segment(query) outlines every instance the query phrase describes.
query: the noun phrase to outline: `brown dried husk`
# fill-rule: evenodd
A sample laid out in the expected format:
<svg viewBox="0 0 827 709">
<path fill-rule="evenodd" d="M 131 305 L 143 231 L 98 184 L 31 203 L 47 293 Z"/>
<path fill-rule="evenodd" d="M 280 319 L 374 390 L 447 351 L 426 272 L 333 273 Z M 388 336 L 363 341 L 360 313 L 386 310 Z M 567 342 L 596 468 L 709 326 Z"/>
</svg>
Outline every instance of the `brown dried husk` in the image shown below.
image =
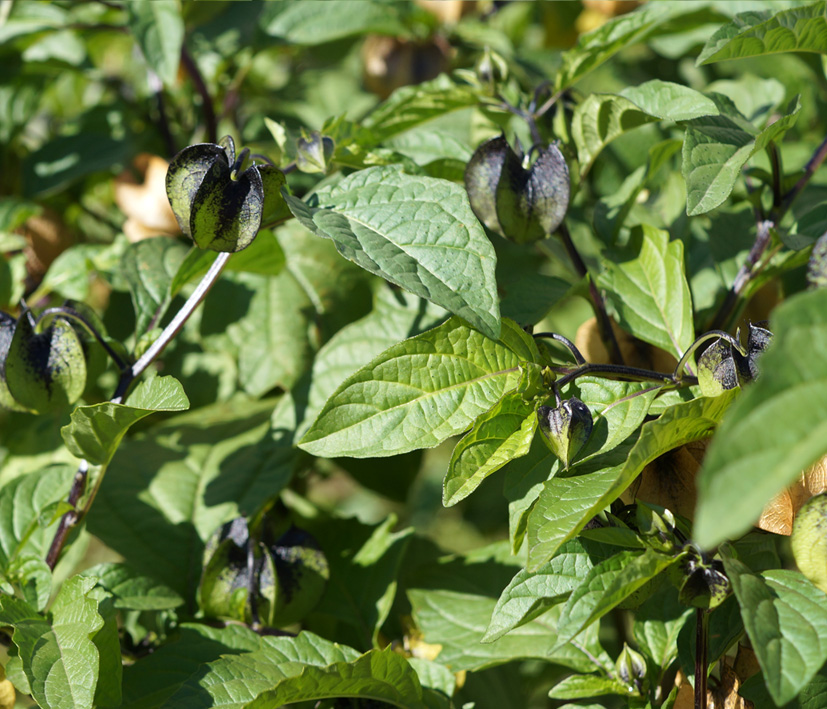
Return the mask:
<svg viewBox="0 0 827 709">
<path fill-rule="evenodd" d="M 132 171 L 125 171 L 115 179 L 114 190 L 115 201 L 127 218 L 123 226 L 123 231 L 131 243 L 144 239 L 161 235 L 179 235 L 180 230 L 168 200 L 166 189 L 166 176 L 169 163 L 161 157 L 145 153 L 137 155 L 133 164 L 136 172 L 144 179 L 142 183 L 137 183 Z"/>
</svg>

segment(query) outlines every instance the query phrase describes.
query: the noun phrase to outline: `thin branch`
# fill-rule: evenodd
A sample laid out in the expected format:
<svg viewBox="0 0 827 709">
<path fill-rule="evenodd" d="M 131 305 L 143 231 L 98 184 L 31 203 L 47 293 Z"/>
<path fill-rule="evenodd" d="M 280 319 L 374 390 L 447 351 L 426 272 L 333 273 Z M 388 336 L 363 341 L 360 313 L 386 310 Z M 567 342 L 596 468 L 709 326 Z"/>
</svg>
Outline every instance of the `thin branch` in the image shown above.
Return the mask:
<svg viewBox="0 0 827 709">
<path fill-rule="evenodd" d="M 810 180 L 827 157 L 827 138 L 825 138 L 806 165 L 802 176 L 790 190 L 786 194 L 781 205 L 780 215 L 783 215 L 790 207 L 794 201 Z"/>
<path fill-rule="evenodd" d="M 708 623 L 709 615 L 706 610 L 699 608 L 696 611 L 696 637 L 695 660 L 695 709 L 707 709 L 707 676 L 708 654 Z"/>
<path fill-rule="evenodd" d="M 552 339 L 563 344 L 572 354 L 577 364 L 580 365 L 587 363 L 585 359 L 574 343 L 567 338 L 559 334 L 551 332 L 543 332 L 541 333 L 534 333 L 532 336 L 536 339 Z"/>
<path fill-rule="evenodd" d="M 159 117 L 157 125 L 160 133 L 165 144 L 168 155 L 171 158 L 178 152 L 172 135 L 166 110 L 166 105 L 163 93 L 163 85 L 160 79 L 154 71 L 149 70 L 148 75 L 148 83 L 155 96 Z"/>
<path fill-rule="evenodd" d="M 774 210 L 780 208 L 783 198 L 781 190 L 781 181 L 782 175 L 781 160 L 778 148 L 773 140 L 767 145 L 767 153 L 771 163 L 772 181 L 773 205 Z"/>
<path fill-rule="evenodd" d="M 557 372 L 563 374 L 555 383 L 559 388 L 580 377 L 595 374 L 603 375 L 607 378 L 625 381 L 655 381 L 663 384 L 678 385 L 687 383 L 691 378 L 686 377 L 677 381 L 671 373 L 664 373 L 646 369 L 622 365 L 608 364 L 597 364 L 587 363 L 574 369 L 568 368 L 554 368 Z"/>
<path fill-rule="evenodd" d="M 50 569 L 54 570 L 67 536 L 76 523 L 78 518 L 77 510 L 73 509 L 62 516 L 46 557 L 46 562 Z M 89 467 L 86 460 L 81 460 L 77 471 L 67 501 L 74 509 L 85 490 Z"/>
<path fill-rule="evenodd" d="M 187 49 L 185 44 L 182 44 L 181 55 L 181 61 L 191 80 L 196 91 L 201 98 L 203 115 L 207 136 L 207 142 L 216 143 L 218 138 L 217 133 L 217 123 L 216 116 L 211 96 L 203 77 L 194 59 Z"/>
</svg>

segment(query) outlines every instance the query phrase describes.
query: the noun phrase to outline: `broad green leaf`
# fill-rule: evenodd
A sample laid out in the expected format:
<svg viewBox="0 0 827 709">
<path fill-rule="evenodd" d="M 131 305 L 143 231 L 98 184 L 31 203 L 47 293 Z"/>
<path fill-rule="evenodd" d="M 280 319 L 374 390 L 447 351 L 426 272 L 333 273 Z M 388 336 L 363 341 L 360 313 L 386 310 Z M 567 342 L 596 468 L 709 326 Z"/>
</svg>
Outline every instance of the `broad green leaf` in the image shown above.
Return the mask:
<svg viewBox="0 0 827 709">
<path fill-rule="evenodd" d="M 308 424 L 314 420 L 326 402 L 344 380 L 384 351 L 404 339 L 418 334 L 435 326 L 447 317 L 446 312 L 422 299 L 388 287 L 381 287 L 375 295 L 373 311 L 363 318 L 342 328 L 321 348 L 314 359 L 307 407 L 305 411 L 305 420 Z"/>
<path fill-rule="evenodd" d="M 171 412 L 187 410 L 189 402 L 180 383 L 172 377 L 155 377 L 139 384 L 127 399 L 125 404 L 105 403 L 78 407 L 71 413 L 71 422 L 60 431 L 68 449 L 75 455 L 95 465 L 108 465 L 128 429 L 138 421 L 158 411 Z"/>
<path fill-rule="evenodd" d="M 604 615 L 648 582 L 663 572 L 679 560 L 681 556 L 671 556 L 660 553 L 652 549 L 647 549 L 641 553 L 634 551 L 623 551 L 595 565 L 587 574 L 578 587 L 574 589 L 562 610 L 557 627 L 557 644 L 558 648 L 572 639 L 587 626 Z"/>
<path fill-rule="evenodd" d="M 462 432 L 482 413 L 492 407 L 504 394 L 518 386 L 520 362 L 536 361 L 536 344 L 511 321 L 503 320 L 501 339 L 492 340 L 465 325 L 456 317 L 441 326 L 393 346 L 346 380 L 328 401 L 317 419 L 300 443 L 300 447 L 317 456 L 386 456 L 434 446 L 450 436 Z"/>
<path fill-rule="evenodd" d="M 721 112 L 715 101 L 698 91 L 683 85 L 657 79 L 653 79 L 636 86 L 628 87 L 621 92 L 621 96 L 626 98 L 642 111 L 651 116 L 672 121 L 683 121 L 708 115 L 716 115 Z"/>
<path fill-rule="evenodd" d="M 744 391 L 743 395 L 734 405 L 709 449 L 698 479 L 698 505 L 695 521 L 695 539 L 704 548 L 711 548 L 727 538 L 733 538 L 748 530 L 769 500 L 793 481 L 804 470 L 827 452 L 827 360 L 822 354 L 827 346 L 827 290 L 817 290 L 792 297 L 773 312 L 770 329 L 774 334 L 773 343 L 760 359 L 761 377 Z"/>
<path fill-rule="evenodd" d="M 242 653 L 252 653 L 261 650 L 264 642 L 263 638 L 245 626 L 235 623 L 222 628 L 216 628 L 198 623 L 183 623 L 167 638 L 166 642 L 152 653 L 125 667 L 123 675 L 123 709 L 156 709 L 167 705 L 169 698 L 184 686 L 188 687 L 197 686 L 198 681 L 204 674 L 204 668 L 216 661 L 220 663 Z M 197 695 L 199 706 L 211 706 L 206 690 Z"/>
<path fill-rule="evenodd" d="M 393 36 L 405 36 L 408 31 L 398 16 L 397 7 L 373 0 L 329 0 L 325 2 L 302 2 L 284 3 L 282 8 L 268 14 L 261 23 L 264 33 L 290 44 L 313 46 L 350 37 L 361 36 L 369 33 Z"/>
<path fill-rule="evenodd" d="M 490 642 L 496 640 L 512 630 L 539 616 L 551 607 L 567 599 L 571 592 L 578 586 L 594 565 L 615 553 L 617 549 L 601 544 L 576 538 L 565 543 L 554 558 L 534 573 L 524 569 L 520 570 L 501 594 L 492 613 L 483 641 Z"/>
<path fill-rule="evenodd" d="M 784 709 L 822 709 L 824 698 L 827 694 L 827 667 L 823 667 L 808 684 L 804 687 L 796 698 L 784 705 Z M 747 680 L 739 690 L 739 695 L 752 702 L 755 707 L 766 707 L 772 709 L 778 706 L 773 701 L 767 689 L 763 674 L 759 672 Z"/>
<path fill-rule="evenodd" d="M 267 637 L 251 638 L 252 647 L 246 643 L 236 647 L 237 652 L 217 654 L 207 660 L 199 672 L 192 672 L 161 706 L 171 708 L 185 706 L 206 706 L 224 709 L 239 709 L 275 684 L 287 678 L 300 675 L 305 668 L 330 666 L 336 663 L 354 662 L 360 654 L 351 648 L 328 641 L 305 630 L 295 637 Z"/>
<path fill-rule="evenodd" d="M 453 111 L 477 106 L 480 97 L 473 87 L 457 83 L 446 74 L 442 74 L 435 79 L 413 86 L 406 86 L 398 89 L 385 101 L 369 114 L 363 122 L 369 134 L 363 140 L 369 143 L 380 143 L 433 119 L 441 117 Z"/>
<path fill-rule="evenodd" d="M 572 675 L 555 684 L 548 694 L 551 699 L 579 699 L 610 695 L 633 696 L 637 693 L 632 685 L 628 685 L 617 679 L 589 674 L 591 675 Z"/>
<path fill-rule="evenodd" d="M 127 3 L 127 23 L 139 46 L 149 66 L 158 76 L 166 86 L 171 87 L 176 80 L 185 30 L 178 0 L 154 0 L 151 2 Z"/>
<path fill-rule="evenodd" d="M 330 577 L 324 594 L 312 613 L 328 621 L 333 619 L 354 629 L 348 637 L 354 647 L 367 649 L 378 646 L 378 634 L 390 611 L 396 592 L 398 575 L 413 531 L 410 527 L 397 532 L 392 531 L 397 524 L 396 515 L 390 515 L 384 522 L 375 526 L 363 524 L 354 519 L 326 518 L 309 520 L 303 525 L 317 538 L 330 564 Z M 341 630 L 336 637 L 342 637 Z"/>
<path fill-rule="evenodd" d="M 782 706 L 795 697 L 815 675 L 827 659 L 827 596 L 798 573 L 787 570 L 771 570 L 759 575 L 753 573 L 740 561 L 724 556 L 724 564 L 740 606 L 743 622 L 762 669 L 767 688 L 775 703 Z"/>
<path fill-rule="evenodd" d="M 473 152 L 470 147 L 446 131 L 437 129 L 430 130 L 426 128 L 418 130 L 409 130 L 384 142 L 395 151 L 407 156 L 419 165 L 425 166 L 438 161 L 453 160 L 460 162 L 464 165 L 471 157 Z"/>
<path fill-rule="evenodd" d="M 736 59 L 785 52 L 814 52 L 827 55 L 827 12 L 823 1 L 802 7 L 796 7 L 775 13 L 770 10 L 762 12 L 747 12 L 737 15 L 732 22 L 721 27 L 710 37 L 697 59 L 699 65 L 730 59 Z"/>
<path fill-rule="evenodd" d="M 645 124 L 659 121 L 658 117 L 651 115 L 629 100 L 620 96 L 608 94 L 592 94 L 576 107 L 572 120 L 571 132 L 576 147 L 582 177 L 589 171 L 596 157 L 607 144 L 624 133 Z"/>
<path fill-rule="evenodd" d="M 100 708 L 120 708 L 122 704 L 122 686 L 123 664 L 117 613 L 113 598 L 103 589 L 99 587 L 90 591 L 89 598 L 98 601 L 98 612 L 104 622 L 102 627 L 92 638 L 97 649 L 100 662 L 98 680 L 95 690 L 94 705 Z"/>
<path fill-rule="evenodd" d="M 288 483 L 293 471 L 295 453 L 292 446 L 293 405 L 288 396 L 281 399 L 270 422 L 273 401 L 255 403 L 243 399 L 234 404 L 218 404 L 172 418 L 153 428 L 151 434 L 123 442 L 115 455 L 87 519 L 89 530 L 122 555 L 128 565 L 168 586 L 185 599 L 189 612 L 194 610 L 194 595 L 200 578 L 204 543 L 221 524 L 241 515 L 251 515 Z"/>
<path fill-rule="evenodd" d="M 815 243 L 827 230 L 827 204 L 821 203 L 803 214 L 792 227 L 789 233 L 782 233 L 781 237 L 784 245 L 796 250 L 802 249 Z"/>
<path fill-rule="evenodd" d="M 729 115 L 710 115 L 688 121 L 682 156 L 683 160 L 682 171 L 687 187 L 687 215 L 693 216 L 705 213 L 721 205 L 729 196 L 747 161 L 758 152 L 766 148 L 770 142 L 779 141 L 795 123 L 801 108 L 800 100 L 796 97 L 788 106 L 784 116 L 757 134 Z"/>
<path fill-rule="evenodd" d="M 527 455 L 538 423 L 534 405 L 525 401 L 520 393 L 511 393 L 504 396 L 494 407 L 477 418 L 471 431 L 459 441 L 453 451 L 443 486 L 443 505 L 451 506 L 468 496 L 489 476 L 511 460 Z"/>
<path fill-rule="evenodd" d="M 552 478 L 544 484 L 536 503 L 529 515 L 527 530 L 529 553 L 527 569 L 536 570 L 552 558 L 563 543 L 576 535 L 591 518 L 620 496 L 647 464 L 662 454 L 683 444 L 711 436 L 735 395 L 735 390 L 730 390 L 715 398 L 702 397 L 670 407 L 656 420 L 643 425 L 639 436 L 633 445 L 622 445 L 610 452 L 573 467 L 573 476 Z"/>
<path fill-rule="evenodd" d="M 679 240 L 670 240 L 668 232 L 644 224 L 638 234 L 639 240 L 631 250 L 633 256 L 623 261 L 606 263 L 606 269 L 599 279 L 600 285 L 607 289 L 607 298 L 619 315 L 621 325 L 634 335 L 669 352 L 679 359 L 694 340 L 691 297 L 684 270 L 683 243 Z"/>
<path fill-rule="evenodd" d="M 143 335 L 151 321 L 160 322 L 171 300 L 171 284 L 187 253 L 187 249 L 180 241 L 166 237 L 156 237 L 143 240 L 131 245 L 124 253 L 122 260 L 121 273 L 129 285 L 136 317 L 136 333 Z"/>
<path fill-rule="evenodd" d="M 29 474 L 22 475 L 7 483 L 0 490 L 0 567 L 5 571 L 10 562 L 23 552 L 44 558 L 54 535 L 54 528 L 49 529 L 40 526 L 38 521 L 43 510 L 67 496 L 76 472 L 75 467 L 67 465 L 54 465 Z"/>
<path fill-rule="evenodd" d="M 492 338 L 499 336 L 500 322 L 495 276 L 496 257 L 493 247 L 472 212 L 464 189 L 454 183 L 427 177 L 408 175 L 393 167 L 375 167 L 356 172 L 332 187 L 324 188 L 313 194 L 307 204 L 292 196 L 286 197 L 289 206 L 300 222 L 315 234 L 333 240 L 341 254 L 358 265 L 460 316 Z"/>
<path fill-rule="evenodd" d="M 92 709 L 99 674 L 100 658 L 93 638 L 104 626 L 104 620 L 98 612 L 98 602 L 90 593 L 94 587 L 94 580 L 76 576 L 64 583 L 51 609 L 51 623 L 21 600 L 10 597 L 0 597 L 0 623 L 14 627 L 13 641 L 17 648 L 34 697 L 40 706 L 49 709 Z"/>
<path fill-rule="evenodd" d="M 349 663 L 342 662 L 324 668 L 306 667 L 300 676 L 286 678 L 245 706 L 249 709 L 272 709 L 296 702 L 341 697 L 368 699 L 407 709 L 428 709 L 417 674 L 404 658 L 389 648 L 385 650 L 373 650 Z"/>
<path fill-rule="evenodd" d="M 184 599 L 176 592 L 149 576 L 140 573 L 125 564 L 109 562 L 97 565 L 83 571 L 83 575 L 96 578 L 98 585 L 112 595 L 115 608 L 134 610 L 166 610 L 176 608 L 184 603 Z"/>
</svg>

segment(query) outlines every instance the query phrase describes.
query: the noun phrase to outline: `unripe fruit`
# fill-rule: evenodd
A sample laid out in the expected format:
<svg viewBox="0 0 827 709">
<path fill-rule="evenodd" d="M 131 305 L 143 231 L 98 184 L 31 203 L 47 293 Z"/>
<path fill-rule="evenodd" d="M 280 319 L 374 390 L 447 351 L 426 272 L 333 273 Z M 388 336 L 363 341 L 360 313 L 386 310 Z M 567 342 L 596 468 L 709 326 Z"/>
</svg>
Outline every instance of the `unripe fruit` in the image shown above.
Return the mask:
<svg viewBox="0 0 827 709">
<path fill-rule="evenodd" d="M 736 364 L 733 354 L 732 345 L 720 338 L 707 347 L 698 360 L 698 381 L 703 395 L 711 397 L 719 396 L 722 392 L 739 386 L 738 373 Z"/>
<path fill-rule="evenodd" d="M 588 407 L 578 398 L 572 397 L 553 410 L 547 406 L 542 406 L 538 408 L 539 426 L 543 439 L 552 451 L 561 461 L 566 468 L 585 444 L 591 434 L 593 427 L 593 419 Z"/>
<path fill-rule="evenodd" d="M 811 498 L 799 511 L 794 523 L 791 538 L 792 549 L 798 569 L 815 585 L 827 594 L 827 493 L 822 493 Z"/>
</svg>

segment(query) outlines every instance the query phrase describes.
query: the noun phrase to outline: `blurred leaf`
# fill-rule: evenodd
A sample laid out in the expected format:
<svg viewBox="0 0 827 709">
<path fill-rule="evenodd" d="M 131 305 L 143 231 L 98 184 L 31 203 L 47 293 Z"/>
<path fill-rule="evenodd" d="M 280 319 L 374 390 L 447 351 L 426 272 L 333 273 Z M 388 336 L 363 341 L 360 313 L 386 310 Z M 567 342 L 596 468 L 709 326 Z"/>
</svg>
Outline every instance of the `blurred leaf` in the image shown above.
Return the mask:
<svg viewBox="0 0 827 709">
<path fill-rule="evenodd" d="M 771 328 L 775 341 L 761 359 L 762 376 L 748 388 L 736 403 L 710 447 L 698 480 L 699 499 L 695 523 L 695 539 L 704 548 L 710 548 L 747 530 L 760 515 L 766 502 L 792 482 L 801 472 L 827 452 L 827 363 L 822 356 L 812 356 L 827 346 L 827 290 L 818 290 L 793 297 L 773 312 Z M 799 412 L 795 417 L 788 414 L 792 411 Z"/>
<path fill-rule="evenodd" d="M 347 379 L 331 397 L 299 446 L 317 456 L 387 456 L 421 448 L 433 447 L 449 436 L 462 432 L 482 413 L 490 408 L 507 392 L 517 386 L 520 362 L 535 361 L 538 356 L 533 341 L 510 321 L 504 320 L 500 340 L 492 340 L 462 324 L 456 317 L 440 326 L 392 347 Z"/>
<path fill-rule="evenodd" d="M 700 92 L 686 86 L 657 79 L 653 79 L 637 86 L 627 87 L 622 91 L 621 95 L 633 103 L 637 107 L 651 116 L 672 121 L 684 121 L 703 116 L 720 114 L 720 110 L 717 104 L 711 99 Z"/>
<path fill-rule="evenodd" d="M 134 36 L 149 66 L 167 87 L 172 87 L 176 80 L 185 31 L 178 0 L 154 0 L 150 2 L 134 2 L 126 4 L 127 14 L 127 25 Z"/>
<path fill-rule="evenodd" d="M 818 2 L 804 7 L 796 7 L 775 13 L 770 10 L 759 12 L 753 11 L 740 14 L 730 23 L 722 26 L 709 38 L 697 59 L 699 65 L 730 59 L 744 58 L 789 51 L 827 53 L 827 35 L 825 31 L 825 3 Z"/>
<path fill-rule="evenodd" d="M 140 241 L 127 248 L 122 259 L 121 273 L 129 285 L 136 316 L 136 333 L 143 334 L 151 321 L 160 322 L 171 300 L 171 285 L 187 253 L 187 248 L 180 241 L 167 237 L 157 237 Z"/>
<path fill-rule="evenodd" d="M 553 699 L 579 699 L 610 695 L 629 696 L 632 692 L 630 687 L 618 679 L 592 675 L 571 675 L 553 686 L 549 693 L 549 697 Z"/>
<path fill-rule="evenodd" d="M 500 328 L 495 276 L 496 255 L 482 228 L 473 216 L 464 189 L 447 181 L 408 175 L 392 167 L 382 168 L 376 167 L 360 171 L 344 179 L 334 187 L 317 191 L 308 204 L 290 196 L 286 198 L 291 209 L 303 225 L 318 235 L 333 240 L 341 254 L 358 265 L 460 316 L 489 336 L 496 337 Z"/>
<path fill-rule="evenodd" d="M 290 44 L 313 46 L 336 40 L 372 33 L 394 36 L 407 36 L 407 29 L 402 23 L 396 6 L 373 0 L 328 0 L 324 3 L 314 2 L 291 2 L 279 3 L 282 7 L 272 7 L 261 19 L 262 30 L 269 35 Z"/>
</svg>

